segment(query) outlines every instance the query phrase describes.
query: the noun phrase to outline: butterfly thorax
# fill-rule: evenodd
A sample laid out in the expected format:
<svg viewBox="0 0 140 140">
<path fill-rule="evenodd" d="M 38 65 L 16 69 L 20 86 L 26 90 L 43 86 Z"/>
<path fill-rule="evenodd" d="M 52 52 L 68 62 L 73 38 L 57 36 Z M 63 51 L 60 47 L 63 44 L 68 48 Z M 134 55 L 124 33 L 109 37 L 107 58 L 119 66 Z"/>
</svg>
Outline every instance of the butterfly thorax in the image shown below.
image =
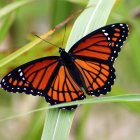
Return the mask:
<svg viewBox="0 0 140 140">
<path fill-rule="evenodd" d="M 75 82 L 77 82 L 79 86 L 83 86 L 82 85 L 81 79 L 82 80 L 80 77 L 82 76 L 79 75 L 79 71 L 75 65 L 74 62 L 74 57 L 72 56 L 63 49 L 61 47 L 59 50 L 60 56 L 62 61 L 61 61 L 68 69 L 68 70 L 73 78 L 74 78 Z"/>
<path fill-rule="evenodd" d="M 72 65 L 73 64 L 73 60 L 71 55 L 64 50 L 65 49 L 60 48 L 59 50 L 60 56 L 65 65 Z"/>
</svg>

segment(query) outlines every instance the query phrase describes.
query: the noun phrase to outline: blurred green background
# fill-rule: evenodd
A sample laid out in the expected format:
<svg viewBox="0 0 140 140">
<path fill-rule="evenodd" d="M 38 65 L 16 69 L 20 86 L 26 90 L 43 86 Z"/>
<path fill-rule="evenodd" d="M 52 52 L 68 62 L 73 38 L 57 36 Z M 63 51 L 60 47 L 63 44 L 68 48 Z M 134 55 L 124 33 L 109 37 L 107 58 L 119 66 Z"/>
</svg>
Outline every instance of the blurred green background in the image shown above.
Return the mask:
<svg viewBox="0 0 140 140">
<path fill-rule="evenodd" d="M 80 0 L 40 0 L 34 1 L 23 6 L 1 19 L 0 20 L 0 60 L 36 38 L 31 33 L 34 32 L 39 35 L 41 35 L 45 33 L 67 18 L 73 13 L 78 11 L 86 6 L 87 0 L 80 1 Z M 109 103 L 107 104 L 87 105 L 81 106 L 77 109 L 69 139 L 72 140 L 116 140 L 120 139 L 127 140 L 140 140 L 140 103 Z M 116 73 L 117 76 L 115 84 L 112 89 L 112 92 L 107 95 L 118 95 L 128 93 L 140 93 L 140 1 L 138 0 L 130 1 L 132 0 L 118 0 L 113 8 L 108 21 L 108 24 L 112 23 L 123 22 L 129 24 L 130 32 L 128 39 L 115 63 Z M 0 122 L 0 140 L 38 140 L 40 139 L 43 127 L 45 114 L 46 111 L 42 111 L 10 120 Z M 24 94 L 20 95 L 16 94 L 10 94 L 0 89 L 1 94 L 0 97 L 0 120 L 7 117 L 29 111 L 41 107 L 46 106 L 46 103 L 44 99 L 40 97 L 27 96 Z M 17 58 L 13 61 L 3 66 L 0 70 L 0 79 L 11 70 L 20 65 L 34 59 L 45 56 L 54 55 L 58 55 L 58 49 L 43 42 Z M 64 26 L 62 28 L 50 37 L 49 37 L 48 41 L 58 45 L 62 43 L 64 31 Z M 65 43 L 67 39 L 76 16 L 75 18 L 68 23 L 67 28 Z M 0 0 L 0 9 L 12 2 L 15 0 Z"/>
</svg>

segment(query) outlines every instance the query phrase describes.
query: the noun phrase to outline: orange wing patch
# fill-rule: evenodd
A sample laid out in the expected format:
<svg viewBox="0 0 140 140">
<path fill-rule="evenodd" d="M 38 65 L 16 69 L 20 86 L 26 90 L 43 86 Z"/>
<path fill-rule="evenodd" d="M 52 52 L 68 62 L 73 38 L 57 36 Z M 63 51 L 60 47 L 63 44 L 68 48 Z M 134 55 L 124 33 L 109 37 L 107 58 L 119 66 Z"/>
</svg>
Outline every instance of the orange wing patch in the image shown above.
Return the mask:
<svg viewBox="0 0 140 140">
<path fill-rule="evenodd" d="M 105 41 L 107 40 L 103 33 L 100 33 L 94 36 L 92 36 L 86 39 L 85 41 L 81 42 L 73 52 L 74 52 L 74 55 L 78 56 L 82 56 L 82 57 L 87 56 L 88 53 L 88 57 L 89 57 L 93 58 L 92 57 L 99 59 L 105 60 L 109 60 L 108 59 L 111 53 L 111 50 L 109 46 L 109 42 Z"/>
<path fill-rule="evenodd" d="M 86 61 L 78 59 L 77 60 L 76 58 L 75 63 L 81 74 L 83 78 L 85 86 L 84 84 L 85 91 L 86 89 L 87 94 L 92 95 L 99 96 L 101 94 L 106 94 L 108 90 L 109 92 L 111 88 L 111 86 L 114 82 L 115 76 L 114 71 L 115 71 L 113 67 L 109 66 L 106 64 L 101 64 L 96 62 Z"/>
<path fill-rule="evenodd" d="M 104 40 L 105 42 L 106 38 L 103 33 L 99 33 L 101 34 L 98 34 L 94 36 L 92 36 L 88 38 L 83 42 L 82 41 L 74 51 L 74 53 L 78 54 L 76 53 L 80 54 L 77 52 L 85 48 L 86 47 L 92 46 L 94 44 L 101 41 L 102 40 L 103 41 Z"/>
</svg>

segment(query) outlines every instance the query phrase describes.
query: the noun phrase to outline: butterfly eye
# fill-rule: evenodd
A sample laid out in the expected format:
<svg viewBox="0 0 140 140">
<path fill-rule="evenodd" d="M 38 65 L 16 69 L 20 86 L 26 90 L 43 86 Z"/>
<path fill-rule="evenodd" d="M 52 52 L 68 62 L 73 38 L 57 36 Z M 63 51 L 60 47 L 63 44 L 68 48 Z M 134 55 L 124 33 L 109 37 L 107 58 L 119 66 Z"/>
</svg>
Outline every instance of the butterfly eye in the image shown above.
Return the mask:
<svg viewBox="0 0 140 140">
<path fill-rule="evenodd" d="M 59 53 L 66 51 L 63 49 L 63 48 L 59 48 Z"/>
</svg>

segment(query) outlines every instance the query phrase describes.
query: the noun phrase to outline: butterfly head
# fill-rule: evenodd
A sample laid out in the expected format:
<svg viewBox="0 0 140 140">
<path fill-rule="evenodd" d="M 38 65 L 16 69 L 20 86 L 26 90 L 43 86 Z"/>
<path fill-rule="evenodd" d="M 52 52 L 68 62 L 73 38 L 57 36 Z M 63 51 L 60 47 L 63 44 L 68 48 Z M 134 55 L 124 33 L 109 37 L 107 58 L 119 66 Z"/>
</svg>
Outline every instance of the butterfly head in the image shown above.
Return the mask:
<svg viewBox="0 0 140 140">
<path fill-rule="evenodd" d="M 66 51 L 62 48 L 59 48 L 59 53 L 62 54 L 60 53 L 64 52 Z"/>
</svg>

